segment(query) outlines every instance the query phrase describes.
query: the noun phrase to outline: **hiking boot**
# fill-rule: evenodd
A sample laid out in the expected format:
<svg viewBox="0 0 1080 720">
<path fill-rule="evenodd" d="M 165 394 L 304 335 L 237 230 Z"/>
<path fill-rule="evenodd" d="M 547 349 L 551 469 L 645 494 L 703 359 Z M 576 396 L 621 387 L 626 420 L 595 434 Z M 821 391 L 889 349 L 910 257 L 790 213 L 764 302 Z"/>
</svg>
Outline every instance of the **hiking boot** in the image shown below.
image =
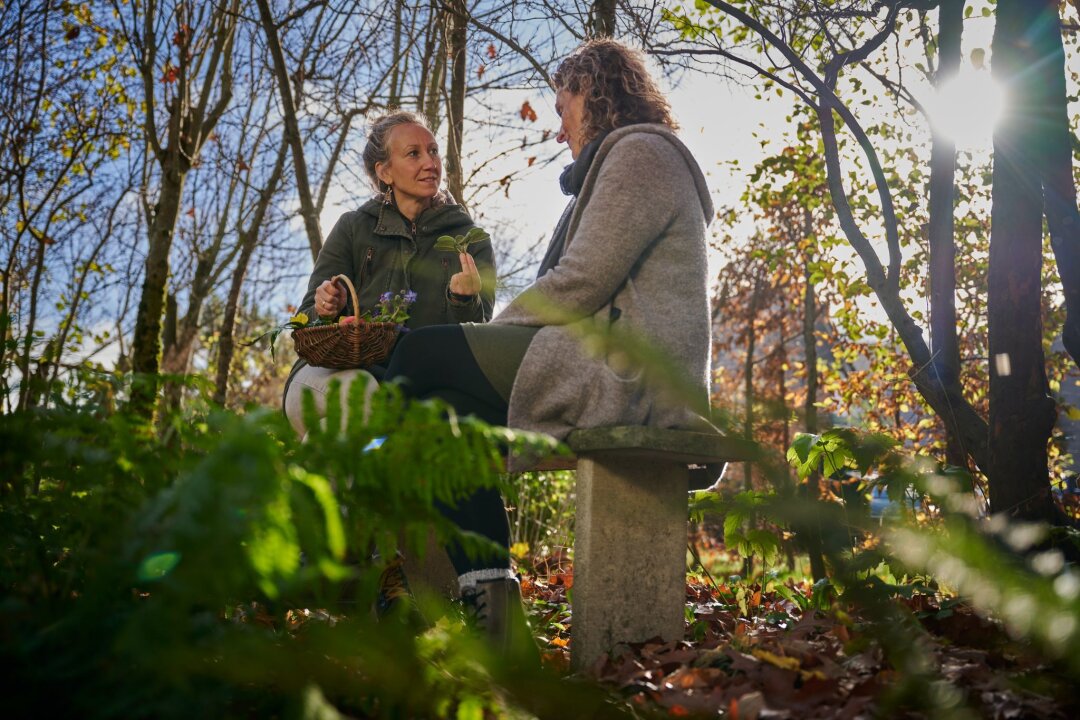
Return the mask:
<svg viewBox="0 0 1080 720">
<path fill-rule="evenodd" d="M 476 586 L 464 588 L 461 594 L 467 622 L 485 636 L 496 653 L 504 657 L 516 659 L 518 665 L 539 665 L 539 655 L 526 618 L 521 596 L 520 586 L 517 578 L 501 578 L 477 582 Z"/>
<path fill-rule="evenodd" d="M 404 570 L 404 560 L 399 554 L 383 570 L 378 581 L 378 589 L 375 604 L 376 617 L 381 620 L 391 616 L 404 616 L 410 618 L 414 616 L 419 616 L 419 611 L 409 586 Z"/>
</svg>

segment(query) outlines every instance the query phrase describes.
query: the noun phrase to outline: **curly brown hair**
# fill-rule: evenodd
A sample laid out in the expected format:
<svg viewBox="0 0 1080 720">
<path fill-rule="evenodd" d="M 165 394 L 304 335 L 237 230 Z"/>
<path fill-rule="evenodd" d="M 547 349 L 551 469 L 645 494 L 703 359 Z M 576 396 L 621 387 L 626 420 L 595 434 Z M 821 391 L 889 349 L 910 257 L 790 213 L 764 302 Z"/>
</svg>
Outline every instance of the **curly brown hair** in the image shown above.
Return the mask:
<svg viewBox="0 0 1080 720">
<path fill-rule="evenodd" d="M 659 123 L 676 130 L 678 126 L 672 115 L 670 105 L 647 70 L 641 53 L 612 39 L 603 38 L 586 41 L 564 59 L 552 77 L 555 88 L 584 96 L 583 142 L 588 143 L 603 133 L 631 124 L 642 123 Z"/>
</svg>

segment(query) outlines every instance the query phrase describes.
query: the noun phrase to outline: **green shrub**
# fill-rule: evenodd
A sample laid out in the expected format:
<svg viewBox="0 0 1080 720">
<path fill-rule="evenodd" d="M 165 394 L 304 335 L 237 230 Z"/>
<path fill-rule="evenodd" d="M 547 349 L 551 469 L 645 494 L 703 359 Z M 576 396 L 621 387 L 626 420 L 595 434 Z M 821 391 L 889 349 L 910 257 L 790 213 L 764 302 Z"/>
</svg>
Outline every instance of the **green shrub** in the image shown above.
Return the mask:
<svg viewBox="0 0 1080 720">
<path fill-rule="evenodd" d="M 520 562 L 530 565 L 553 556 L 559 556 L 573 548 L 574 506 L 574 491 L 575 473 L 568 471 L 541 471 L 524 473 L 510 479 L 509 496 L 511 506 L 509 512 L 512 551 Z"/>
<path fill-rule="evenodd" d="M 13 716 L 143 717 L 330 716 L 471 717 L 516 704 L 548 709 L 558 681 L 538 672 L 516 675 L 463 633 L 451 608 L 436 608 L 445 619 L 419 637 L 399 623 L 374 623 L 367 610 L 379 569 L 364 561 L 374 546 L 390 554 L 402 536 L 409 551 L 420 552 L 430 526 L 446 539 L 456 532 L 434 508 L 435 500 L 451 502 L 477 487 L 498 483 L 502 447 L 523 447 L 541 441 L 446 415 L 444 408 L 428 403 L 405 405 L 393 387 L 376 392 L 368 424 L 351 423 L 346 431 L 316 430 L 301 444 L 278 414 L 256 409 L 240 414 L 216 410 L 201 416 L 165 416 L 159 426 L 96 405 L 0 416 L 0 658 L 6 711 Z M 602 693 L 585 687 L 558 690 L 575 713 L 619 714 Z M 342 599 L 357 600 L 355 612 L 341 613 Z M 349 400 L 356 418 L 363 400 L 359 392 Z"/>
</svg>

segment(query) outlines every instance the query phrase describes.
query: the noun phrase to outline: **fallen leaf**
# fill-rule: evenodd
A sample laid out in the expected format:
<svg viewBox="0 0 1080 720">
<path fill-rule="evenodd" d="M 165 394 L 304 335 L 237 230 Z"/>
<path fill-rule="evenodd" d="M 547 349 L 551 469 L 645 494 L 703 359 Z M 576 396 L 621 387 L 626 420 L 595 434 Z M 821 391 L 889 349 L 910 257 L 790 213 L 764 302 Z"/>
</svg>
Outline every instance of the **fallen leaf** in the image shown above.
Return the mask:
<svg viewBox="0 0 1080 720">
<path fill-rule="evenodd" d="M 750 653 L 759 659 L 784 669 L 796 671 L 800 669 L 800 663 L 797 658 L 785 657 L 779 656 L 766 650 L 754 648 Z"/>
<path fill-rule="evenodd" d="M 523 120 L 527 120 L 534 123 L 537 119 L 537 114 L 527 99 L 523 104 L 520 110 L 520 115 Z"/>
<path fill-rule="evenodd" d="M 765 706 L 764 696 L 759 692 L 754 692 L 741 696 L 737 701 L 735 716 L 740 720 L 756 720 L 761 713 Z"/>
</svg>

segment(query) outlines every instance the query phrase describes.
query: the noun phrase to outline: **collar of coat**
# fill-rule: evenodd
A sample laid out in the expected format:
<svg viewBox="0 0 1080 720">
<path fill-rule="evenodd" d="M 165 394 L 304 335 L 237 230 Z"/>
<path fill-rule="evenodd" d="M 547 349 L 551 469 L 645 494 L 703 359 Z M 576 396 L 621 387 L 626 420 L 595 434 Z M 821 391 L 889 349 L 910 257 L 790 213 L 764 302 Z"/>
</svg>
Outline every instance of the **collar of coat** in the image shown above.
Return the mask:
<svg viewBox="0 0 1080 720">
<path fill-rule="evenodd" d="M 667 125 L 642 123 L 625 126 L 612 131 L 602 142 L 591 164 L 578 198 L 586 198 L 590 195 L 606 156 L 619 141 L 628 136 L 640 133 L 654 134 L 662 137 L 673 145 L 683 157 L 694 180 L 706 225 L 710 224 L 715 215 L 713 204 L 705 178 L 696 160 L 690 151 Z M 656 178 L 656 182 L 663 182 L 664 178 Z"/>
<path fill-rule="evenodd" d="M 417 226 L 426 234 L 460 226 L 464 224 L 473 225 L 471 217 L 461 205 L 456 202 L 448 192 L 441 190 L 433 205 L 422 212 L 417 219 Z M 362 204 L 360 211 L 376 218 L 375 232 L 380 235 L 412 237 L 412 225 L 398 210 L 396 205 L 383 203 L 383 195 L 379 195 Z"/>
</svg>

